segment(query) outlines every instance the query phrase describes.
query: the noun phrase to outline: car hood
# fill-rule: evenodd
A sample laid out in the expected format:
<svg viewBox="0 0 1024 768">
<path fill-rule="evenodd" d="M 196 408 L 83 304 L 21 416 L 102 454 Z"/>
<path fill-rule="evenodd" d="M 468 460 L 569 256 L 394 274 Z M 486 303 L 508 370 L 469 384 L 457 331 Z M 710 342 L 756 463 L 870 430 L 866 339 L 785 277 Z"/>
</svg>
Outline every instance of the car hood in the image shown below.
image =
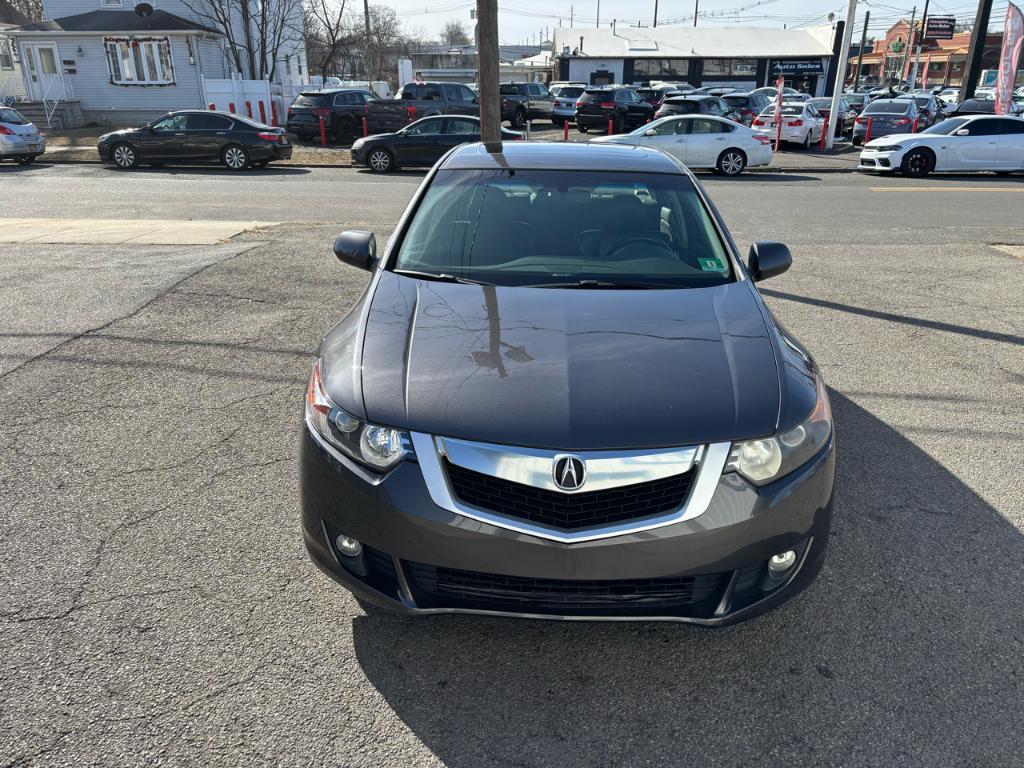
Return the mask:
<svg viewBox="0 0 1024 768">
<path fill-rule="evenodd" d="M 108 141 L 120 137 L 124 137 L 137 134 L 144 129 L 141 128 L 126 128 L 107 133 L 100 136 L 98 140 L 100 142 Z"/>
<path fill-rule="evenodd" d="M 375 422 L 438 435 L 530 447 L 581 450 L 663 447 L 762 436 L 775 432 L 780 410 L 780 383 L 772 337 L 751 283 L 741 282 L 705 289 L 636 291 L 630 290 L 539 289 L 428 282 L 384 271 L 363 313 L 365 325 L 361 356 L 361 388 L 366 418 Z M 328 391 L 353 390 L 353 367 L 342 353 L 336 371 L 330 362 L 331 337 L 324 341 Z M 352 347 L 351 333 L 343 332 L 337 346 Z"/>
<path fill-rule="evenodd" d="M 910 135 L 904 134 L 895 134 L 872 139 L 863 146 L 869 149 L 875 149 L 889 146 L 905 144 L 909 141 L 919 141 L 926 135 L 922 134 L 914 134 Z"/>
</svg>

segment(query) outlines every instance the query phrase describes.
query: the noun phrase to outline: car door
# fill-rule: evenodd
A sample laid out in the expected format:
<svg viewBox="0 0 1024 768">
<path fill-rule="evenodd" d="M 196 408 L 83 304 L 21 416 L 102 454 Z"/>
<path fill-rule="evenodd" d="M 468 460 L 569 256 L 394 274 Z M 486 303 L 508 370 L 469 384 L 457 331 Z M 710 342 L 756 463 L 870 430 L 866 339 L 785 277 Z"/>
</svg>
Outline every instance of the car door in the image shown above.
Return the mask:
<svg viewBox="0 0 1024 768">
<path fill-rule="evenodd" d="M 998 139 L 998 145 L 996 159 L 996 165 L 1001 170 L 1024 170 L 1024 120 L 1018 119 L 1003 118 L 996 121 L 1000 124 L 1001 133 Z"/>
<path fill-rule="evenodd" d="M 1000 136 L 999 120 L 983 118 L 971 120 L 950 136 L 950 150 L 948 154 L 952 165 L 961 170 L 986 170 L 995 168 Z"/>
<path fill-rule="evenodd" d="M 160 119 L 153 123 L 148 128 L 141 131 L 137 141 L 143 159 L 149 161 L 155 160 L 160 161 L 178 160 L 187 157 L 187 127 L 188 113 L 177 113 Z"/>
<path fill-rule="evenodd" d="M 230 143 L 230 134 L 233 124 L 231 120 L 222 116 L 205 112 L 189 113 L 186 126 L 187 140 L 182 156 L 183 159 L 198 160 L 218 160 L 223 147 Z"/>
<path fill-rule="evenodd" d="M 684 163 L 686 162 L 686 146 L 689 117 L 676 117 L 674 118 L 667 118 L 650 125 L 639 138 L 636 143 L 658 149 L 674 156 Z"/>
<path fill-rule="evenodd" d="M 463 143 L 480 141 L 480 129 L 479 122 L 465 117 L 450 117 L 445 121 L 445 125 L 438 139 L 438 150 L 434 162 L 451 148 Z"/>
<path fill-rule="evenodd" d="M 686 158 L 685 163 L 690 167 L 702 168 L 713 167 L 722 151 L 727 146 L 729 133 L 731 126 L 723 120 L 717 120 L 710 118 L 702 117 L 689 120 L 688 132 L 686 139 Z"/>
<path fill-rule="evenodd" d="M 399 164 L 417 165 L 433 164 L 443 151 L 441 147 L 441 135 L 444 125 L 444 118 L 436 117 L 421 120 L 404 129 L 395 143 L 395 151 Z"/>
</svg>

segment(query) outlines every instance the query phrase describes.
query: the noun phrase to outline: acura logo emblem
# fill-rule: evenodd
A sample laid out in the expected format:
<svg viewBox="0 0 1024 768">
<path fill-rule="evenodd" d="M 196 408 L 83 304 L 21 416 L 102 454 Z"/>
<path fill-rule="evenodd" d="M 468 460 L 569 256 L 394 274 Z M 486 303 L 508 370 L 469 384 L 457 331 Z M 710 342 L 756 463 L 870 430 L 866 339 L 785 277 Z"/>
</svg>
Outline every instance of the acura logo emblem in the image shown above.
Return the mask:
<svg viewBox="0 0 1024 768">
<path fill-rule="evenodd" d="M 557 487 L 563 490 L 576 490 L 582 487 L 585 481 L 586 466 L 583 460 L 576 456 L 570 455 L 563 455 L 554 457 L 553 468 L 553 478 Z"/>
</svg>

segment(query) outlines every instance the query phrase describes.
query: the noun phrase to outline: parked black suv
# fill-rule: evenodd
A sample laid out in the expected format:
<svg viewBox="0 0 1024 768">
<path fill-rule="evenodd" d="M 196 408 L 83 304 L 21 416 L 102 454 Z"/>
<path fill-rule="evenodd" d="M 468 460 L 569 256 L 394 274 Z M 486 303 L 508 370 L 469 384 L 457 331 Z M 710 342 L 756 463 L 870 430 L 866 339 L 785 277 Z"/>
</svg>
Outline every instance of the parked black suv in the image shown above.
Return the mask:
<svg viewBox="0 0 1024 768">
<path fill-rule="evenodd" d="M 618 86 L 590 87 L 578 98 L 576 110 L 576 122 L 579 133 L 587 133 L 590 128 L 608 129 L 611 121 L 611 133 L 620 133 L 629 127 L 637 127 L 651 120 L 654 115 L 654 108 L 642 99 L 633 88 Z"/>
<path fill-rule="evenodd" d="M 741 122 L 739 113 L 720 97 L 707 95 L 679 96 L 666 98 L 662 103 L 655 116 L 657 118 L 676 115 L 699 114 L 716 116 Z"/>
<path fill-rule="evenodd" d="M 376 96 L 364 90 L 356 89 L 332 89 L 300 93 L 289 107 L 287 117 L 287 130 L 296 134 L 301 140 L 307 140 L 320 134 L 320 117 L 324 117 L 326 134 L 333 141 L 340 143 L 350 143 L 356 135 L 362 135 L 362 119 L 367 102 L 378 100 Z"/>
<path fill-rule="evenodd" d="M 720 98 L 732 109 L 738 113 L 739 121 L 748 127 L 752 124 L 753 120 L 766 108 L 772 104 L 771 99 L 761 93 L 730 93 Z"/>
<path fill-rule="evenodd" d="M 538 119 L 551 120 L 555 102 L 555 98 L 542 83 L 504 83 L 499 85 L 499 91 L 501 99 L 501 120 L 510 122 L 511 126 L 516 129 L 524 128 L 527 122 Z"/>
</svg>

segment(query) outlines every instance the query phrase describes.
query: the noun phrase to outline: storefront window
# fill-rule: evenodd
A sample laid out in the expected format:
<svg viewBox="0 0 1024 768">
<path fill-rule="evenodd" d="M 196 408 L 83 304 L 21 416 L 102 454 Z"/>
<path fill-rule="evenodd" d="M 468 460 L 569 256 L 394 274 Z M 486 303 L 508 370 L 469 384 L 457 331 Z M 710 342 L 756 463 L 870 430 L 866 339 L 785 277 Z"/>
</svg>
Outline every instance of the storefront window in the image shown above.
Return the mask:
<svg viewBox="0 0 1024 768">
<path fill-rule="evenodd" d="M 634 78 L 638 80 L 665 79 L 685 79 L 689 74 L 689 59 L 638 59 L 634 63 Z"/>
<path fill-rule="evenodd" d="M 756 77 L 757 64 L 756 60 L 748 59 L 704 59 L 703 74 L 707 76 L 729 76 Z"/>
</svg>

